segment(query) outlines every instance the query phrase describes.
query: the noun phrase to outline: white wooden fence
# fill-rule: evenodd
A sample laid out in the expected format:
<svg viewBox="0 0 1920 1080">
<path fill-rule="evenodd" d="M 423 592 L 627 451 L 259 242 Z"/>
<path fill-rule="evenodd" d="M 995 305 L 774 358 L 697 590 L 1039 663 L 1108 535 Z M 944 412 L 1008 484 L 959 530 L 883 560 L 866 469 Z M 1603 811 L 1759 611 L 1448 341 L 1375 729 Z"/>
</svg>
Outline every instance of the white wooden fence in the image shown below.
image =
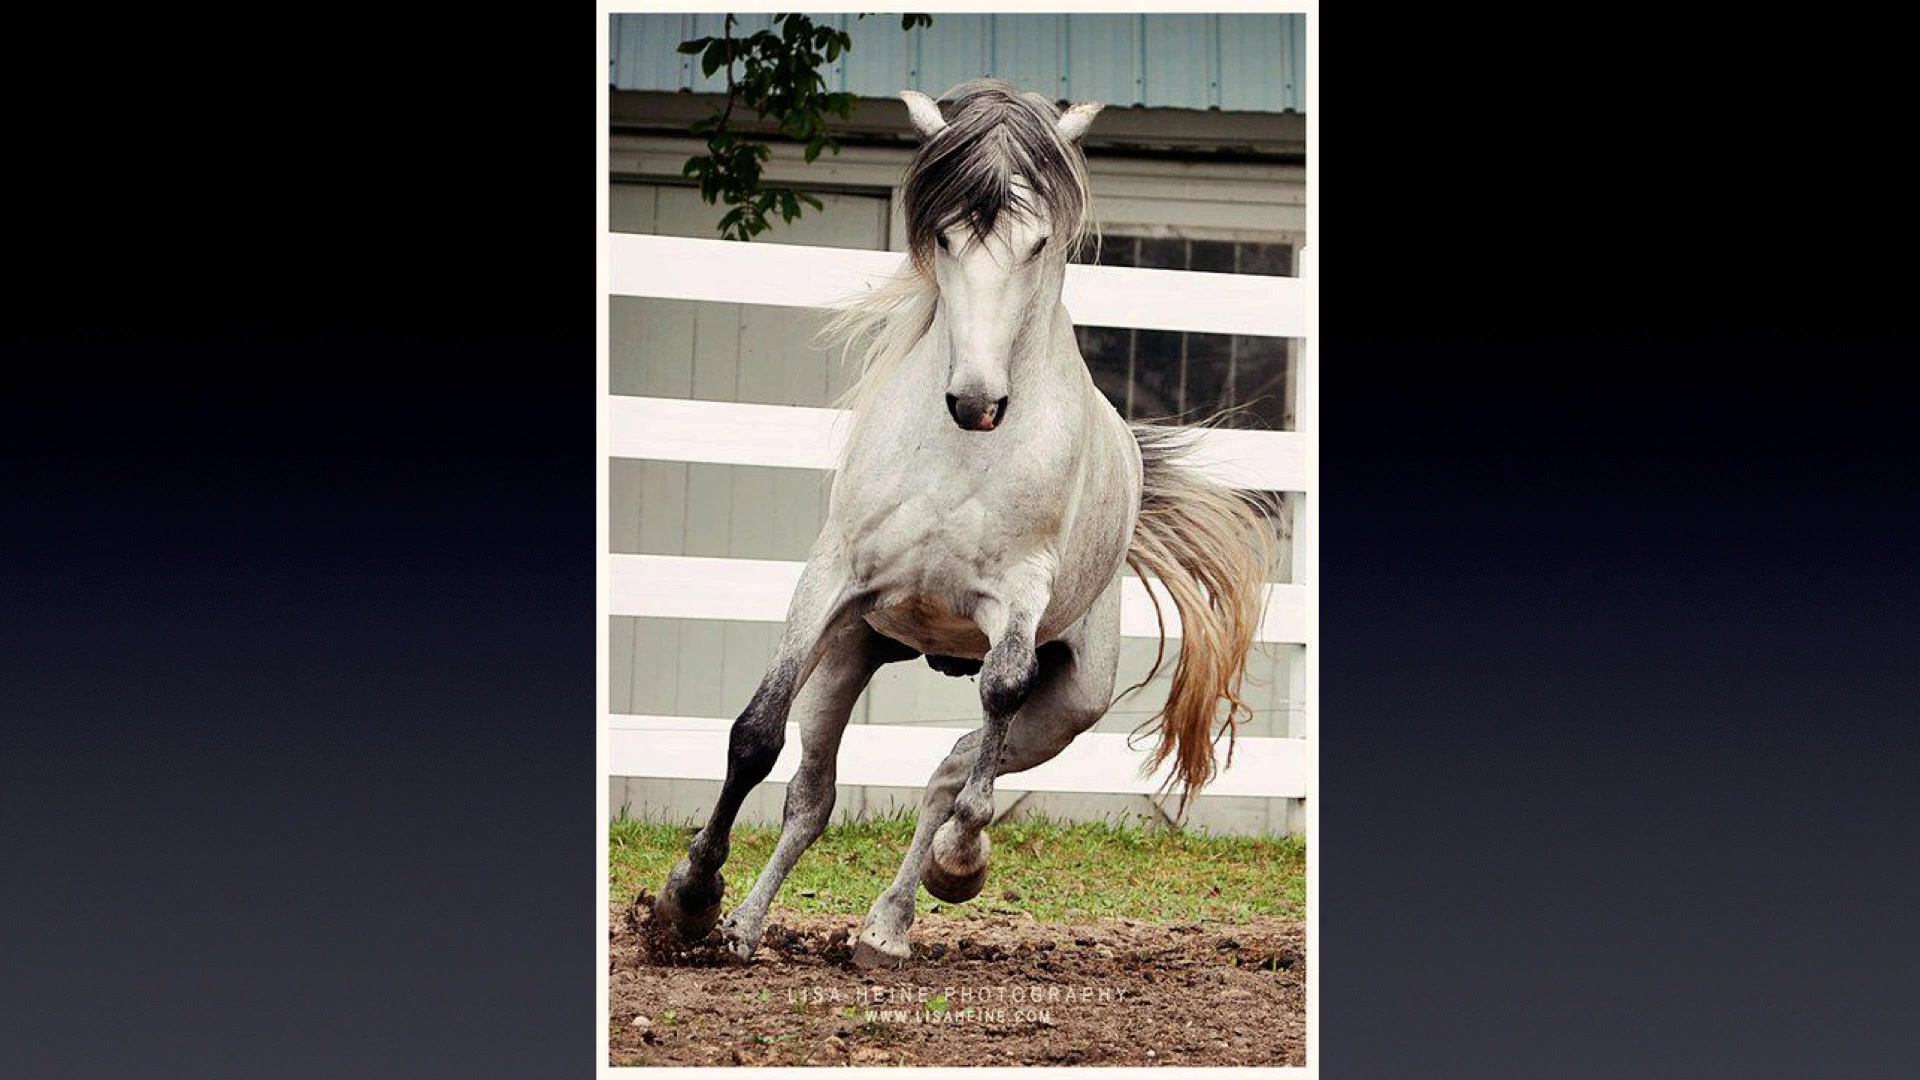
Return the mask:
<svg viewBox="0 0 1920 1080">
<path fill-rule="evenodd" d="M 1293 645 L 1289 682 L 1295 737 L 1241 737 L 1231 766 L 1206 791 L 1213 795 L 1301 798 L 1310 796 L 1312 739 L 1317 725 L 1317 385 L 1312 266 L 1303 249 L 1297 278 L 1072 265 L 1063 297 L 1077 324 L 1300 338 L 1295 381 L 1295 432 L 1215 431 L 1206 434 L 1201 453 L 1211 473 L 1236 486 L 1301 493 L 1293 520 L 1293 583 L 1270 585 L 1260 640 Z M 612 295 L 817 308 L 878 282 L 901 267 L 901 253 L 617 234 L 609 237 Z M 603 444 L 609 457 L 830 470 L 847 427 L 845 414 L 826 409 L 610 395 L 602 410 Z M 801 568 L 799 562 L 610 553 L 609 615 L 781 622 Z M 728 719 L 619 714 L 610 717 L 609 776 L 719 780 L 724 775 Z M 953 728 L 868 723 L 850 730 L 839 753 L 839 785 L 921 786 L 958 737 Z M 1051 762 L 995 782 L 1005 791 L 1146 794 L 1159 790 L 1162 777 L 1141 775 L 1142 754 L 1127 746 L 1128 735 L 1084 734 Z M 1126 636 L 1151 637 L 1158 632 L 1148 584 L 1126 580 L 1121 628 Z M 800 739 L 793 729 L 770 780 L 788 781 L 798 765 Z M 1179 634 L 1170 599 L 1159 594 L 1172 634 Z"/>
</svg>

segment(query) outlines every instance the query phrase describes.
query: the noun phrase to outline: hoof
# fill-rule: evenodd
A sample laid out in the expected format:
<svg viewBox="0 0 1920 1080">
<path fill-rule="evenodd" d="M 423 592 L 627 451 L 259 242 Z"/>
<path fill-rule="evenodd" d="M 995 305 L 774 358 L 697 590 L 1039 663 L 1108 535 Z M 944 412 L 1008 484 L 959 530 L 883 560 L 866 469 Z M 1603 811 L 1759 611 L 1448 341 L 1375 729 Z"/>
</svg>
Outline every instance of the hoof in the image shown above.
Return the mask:
<svg viewBox="0 0 1920 1080">
<path fill-rule="evenodd" d="M 959 904 L 972 899 L 982 891 L 988 875 L 988 866 L 984 862 L 970 874 L 956 876 L 946 873 L 935 860 L 930 859 L 923 870 L 922 883 L 928 893 L 937 899 L 950 904 Z"/>
<path fill-rule="evenodd" d="M 692 943 L 705 939 L 719 920 L 721 898 L 724 892 L 724 878 L 717 872 L 708 888 L 701 888 L 690 880 L 689 865 L 683 861 L 671 874 L 666 884 L 655 899 L 652 915 L 655 926 L 673 931 L 684 942 Z"/>
<path fill-rule="evenodd" d="M 954 840 L 959 830 L 956 822 L 948 821 L 936 832 L 931 853 L 923 871 L 922 881 L 928 892 L 936 898 L 949 903 L 962 903 L 976 896 L 984 886 L 987 877 L 991 848 L 990 838 L 985 831 L 978 832 L 970 849 L 958 846 Z"/>
<path fill-rule="evenodd" d="M 855 945 L 852 958 L 855 966 L 862 969 L 897 968 L 904 966 L 911 952 L 905 934 L 895 935 L 883 934 L 871 928 L 861 934 Z"/>
<path fill-rule="evenodd" d="M 740 961 L 750 961 L 760 944 L 761 934 L 757 929 L 750 932 L 729 918 L 721 927 L 722 942 L 727 952 Z"/>
</svg>

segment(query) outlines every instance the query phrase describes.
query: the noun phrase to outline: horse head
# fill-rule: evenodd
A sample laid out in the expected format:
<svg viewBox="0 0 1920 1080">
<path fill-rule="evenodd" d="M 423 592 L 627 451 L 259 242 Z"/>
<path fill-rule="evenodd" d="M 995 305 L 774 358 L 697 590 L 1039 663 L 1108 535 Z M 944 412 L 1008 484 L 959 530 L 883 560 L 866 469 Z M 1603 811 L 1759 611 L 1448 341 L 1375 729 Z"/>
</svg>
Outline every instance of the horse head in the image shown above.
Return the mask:
<svg viewBox="0 0 1920 1080">
<path fill-rule="evenodd" d="M 956 424 L 968 431 L 990 432 L 1007 422 L 1019 358 L 1047 346 L 1069 259 L 1089 232 L 1088 187 L 1081 140 L 1101 104 L 1079 103 L 1062 112 L 1040 94 L 1022 93 L 1001 80 L 983 79 L 955 88 L 946 114 L 926 95 L 907 90 L 901 95 L 922 141 L 903 183 L 908 244 L 915 268 L 937 288 L 950 365 L 945 391 L 947 409 Z"/>
</svg>

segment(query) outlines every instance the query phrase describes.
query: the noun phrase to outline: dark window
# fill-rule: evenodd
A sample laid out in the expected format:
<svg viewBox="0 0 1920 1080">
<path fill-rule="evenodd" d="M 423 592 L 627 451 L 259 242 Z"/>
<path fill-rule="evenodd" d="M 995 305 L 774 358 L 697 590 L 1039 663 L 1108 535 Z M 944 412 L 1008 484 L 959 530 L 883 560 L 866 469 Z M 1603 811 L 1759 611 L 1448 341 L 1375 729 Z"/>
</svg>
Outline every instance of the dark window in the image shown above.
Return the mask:
<svg viewBox="0 0 1920 1080">
<path fill-rule="evenodd" d="M 1236 410 L 1221 421 L 1225 426 L 1284 430 L 1292 427 L 1288 396 L 1290 353 L 1288 339 L 1084 326 L 1076 328 L 1079 345 L 1097 385 L 1122 415 L 1132 420 L 1180 419 L 1194 422 L 1228 409 Z M 1104 235 L 1096 253 L 1092 245 L 1075 260 L 1108 265 L 1211 272 L 1292 276 L 1293 246 L 1285 243 Z"/>
</svg>

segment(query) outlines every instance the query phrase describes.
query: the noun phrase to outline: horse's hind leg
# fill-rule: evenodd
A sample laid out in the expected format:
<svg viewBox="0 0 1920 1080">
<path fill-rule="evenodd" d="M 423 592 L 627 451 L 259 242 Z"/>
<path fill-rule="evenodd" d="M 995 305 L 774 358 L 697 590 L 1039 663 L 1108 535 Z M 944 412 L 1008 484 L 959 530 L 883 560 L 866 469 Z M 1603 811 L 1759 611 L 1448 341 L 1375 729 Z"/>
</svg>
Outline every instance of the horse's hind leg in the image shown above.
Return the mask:
<svg viewBox="0 0 1920 1080">
<path fill-rule="evenodd" d="M 802 742 L 802 760 L 787 790 L 781 835 L 772 854 L 747 897 L 723 921 L 720 928 L 727 947 L 742 959 L 750 958 L 760 942 L 768 909 L 797 860 L 825 829 L 836 800 L 836 754 L 854 703 L 876 670 L 884 663 L 915 658 L 920 654 L 871 630 L 862 620 L 845 622 L 833 635 L 815 671 L 796 698 L 792 709 Z"/>
<path fill-rule="evenodd" d="M 857 618 L 839 551 L 823 544 L 806 565 L 792 600 L 784 632 L 769 669 L 754 696 L 730 730 L 725 780 L 708 823 L 693 839 L 686 858 L 672 872 L 653 904 L 653 925 L 661 932 L 670 931 L 687 942 L 703 939 L 717 922 L 724 885 L 721 871 L 729 852 L 729 834 L 744 797 L 769 774 L 782 749 L 790 706 L 818 662 L 830 638 L 850 619 Z"/>
<path fill-rule="evenodd" d="M 936 769 L 925 790 L 914 836 L 893 884 L 873 904 L 855 948 L 854 962 L 863 967 L 896 966 L 909 956 L 908 934 L 914 918 L 914 898 L 924 878 L 930 893 L 951 903 L 977 896 L 987 877 L 988 842 L 982 827 L 991 816 L 991 788 L 987 789 L 987 813 L 969 841 L 962 837 L 945 861 L 939 858 L 937 836 L 957 823 L 956 800 L 978 770 L 985 728 L 966 733 Z M 1029 695 L 1007 727 L 993 775 L 1021 772 L 1050 760 L 1103 716 L 1111 701 L 1119 649 L 1119 594 L 1116 582 L 1064 639 L 1038 650 L 1038 671 Z"/>
</svg>

